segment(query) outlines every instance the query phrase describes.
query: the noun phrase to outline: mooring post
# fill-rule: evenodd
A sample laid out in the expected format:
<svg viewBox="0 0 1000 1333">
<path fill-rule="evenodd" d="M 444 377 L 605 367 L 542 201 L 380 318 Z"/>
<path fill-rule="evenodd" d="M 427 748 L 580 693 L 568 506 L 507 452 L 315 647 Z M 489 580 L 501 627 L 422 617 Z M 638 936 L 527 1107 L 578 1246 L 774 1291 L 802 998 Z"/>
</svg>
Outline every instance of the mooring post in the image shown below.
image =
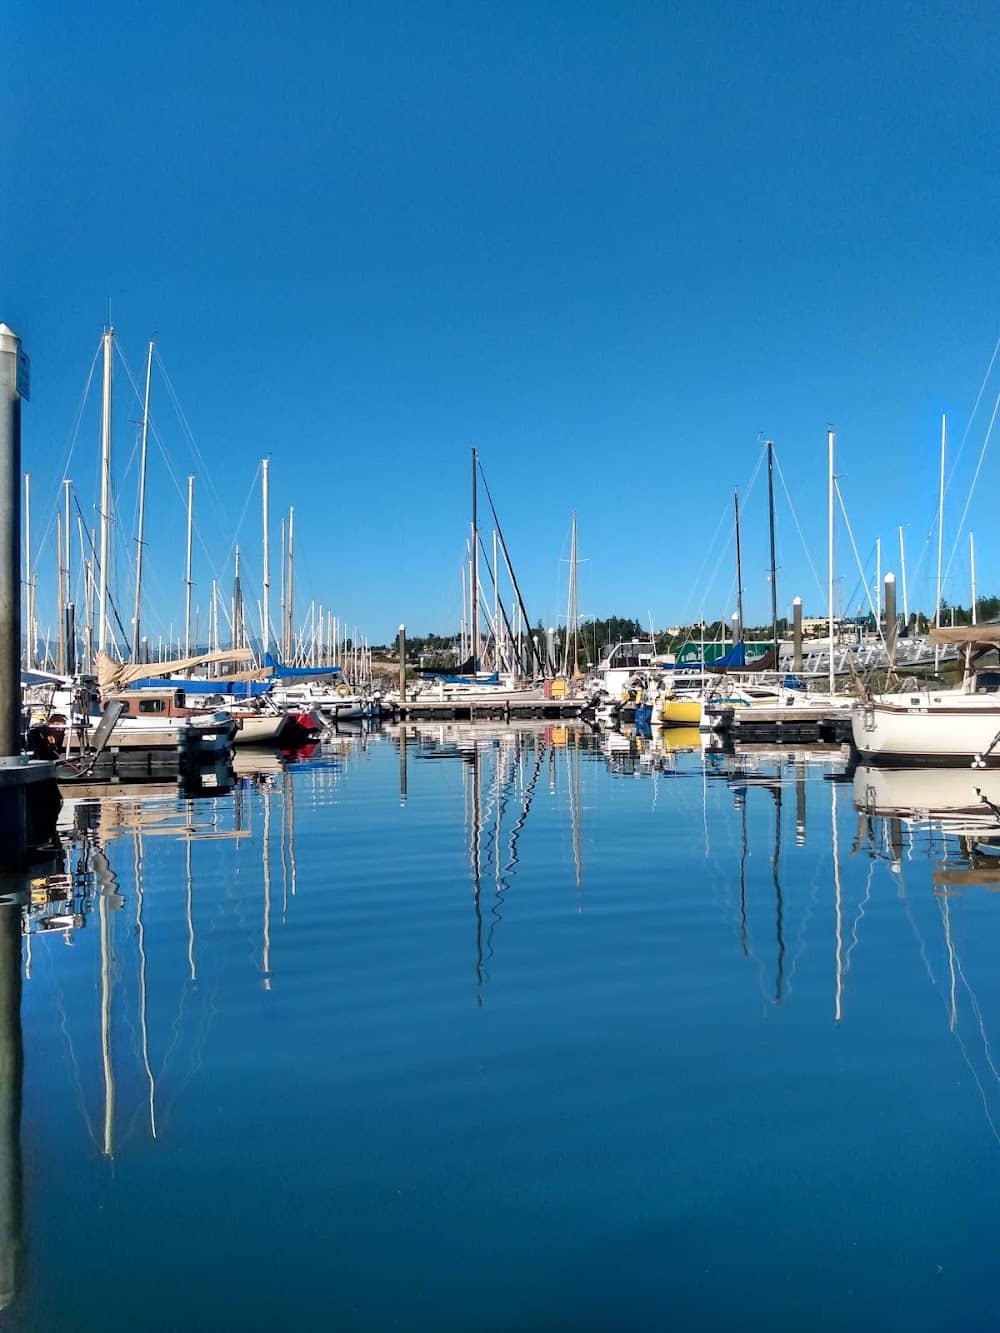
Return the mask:
<svg viewBox="0 0 1000 1333">
<path fill-rule="evenodd" d="M 898 629 L 896 602 L 896 582 L 894 574 L 888 572 L 884 581 L 884 603 L 885 625 L 884 633 L 887 656 L 890 669 L 895 670 L 896 652 L 896 644 Z"/>
<path fill-rule="evenodd" d="M 793 671 L 799 674 L 802 670 L 802 599 L 796 596 L 793 600 Z"/>
<path fill-rule="evenodd" d="M 22 368 L 25 364 L 20 339 L 4 322 L 0 327 L 0 758 L 19 755 L 21 751 L 20 647 L 21 523 L 20 494 L 21 462 L 21 397 L 27 386 L 23 381 Z"/>
<path fill-rule="evenodd" d="M 21 518 L 20 497 L 21 459 L 21 400 L 29 397 L 29 365 L 18 337 L 8 325 L 0 322 L 0 869 L 14 868 L 27 862 L 36 850 L 53 842 L 60 799 L 55 779 L 55 764 L 47 761 L 31 762 L 22 752 L 20 649 Z"/>
</svg>

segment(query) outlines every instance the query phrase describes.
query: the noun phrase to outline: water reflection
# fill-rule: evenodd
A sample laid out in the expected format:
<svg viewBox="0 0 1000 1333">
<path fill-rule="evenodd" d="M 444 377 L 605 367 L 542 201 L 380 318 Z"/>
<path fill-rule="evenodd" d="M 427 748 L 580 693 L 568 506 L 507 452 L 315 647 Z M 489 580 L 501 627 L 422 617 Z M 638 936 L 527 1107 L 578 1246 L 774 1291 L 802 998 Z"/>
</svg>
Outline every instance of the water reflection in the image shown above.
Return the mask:
<svg viewBox="0 0 1000 1333">
<path fill-rule="evenodd" d="M 690 1079 L 690 1103 L 659 1128 L 683 1134 L 687 1116 L 711 1122 L 745 1097 L 762 1100 L 761 1117 L 782 1113 L 782 1085 L 806 1062 L 818 1085 L 831 1071 L 863 1093 L 865 1062 L 899 1055 L 885 1047 L 882 1009 L 898 1022 L 895 1040 L 934 1041 L 962 1062 L 990 1133 L 1000 1138 L 992 1028 L 999 997 L 983 953 L 991 925 L 983 896 L 1000 883 L 1000 783 L 991 773 L 847 771 L 838 751 L 755 749 L 725 754 L 695 734 L 592 731 L 582 726 L 404 725 L 329 737 L 304 762 L 241 755 L 233 792 L 178 800 L 177 792 L 121 789 L 99 801 L 79 794 L 65 803 L 60 860 L 34 876 L 27 902 L 0 912 L 0 1301 L 11 1300 L 20 1280 L 21 928 L 35 1023 L 41 1030 L 56 1012 L 46 1052 L 56 1057 L 32 1076 L 66 1103 L 78 1091 L 77 1152 L 82 1144 L 113 1208 L 116 1169 L 155 1152 L 159 1161 L 224 1119 L 235 1144 L 286 1113 L 296 1120 L 283 1156 L 298 1199 L 329 1152 L 342 1165 L 370 1131 L 376 1158 L 401 1105 L 419 1126 L 408 1079 L 446 1121 L 450 1143 L 474 1120 L 462 1098 L 481 1088 L 501 1102 L 523 1078 L 533 1100 L 519 1110 L 542 1123 L 548 1061 L 565 1050 L 593 1059 L 587 1028 L 638 1044 L 662 1041 L 662 1065 Z M 628 1082 L 628 1114 L 671 1096 L 627 1049 L 616 1076 Z M 583 1070 L 562 1064 L 583 1112 L 573 1115 L 567 1143 L 612 1105 L 603 1086 L 594 1093 Z M 369 1088 L 371 1103 L 358 1112 L 361 1140 L 327 1138 L 326 1124 Z M 260 1110 L 245 1107 L 241 1083 L 266 1061 L 277 1091 Z M 927 1027 L 913 1004 L 913 978 L 942 997 Z M 782 1056 L 767 1087 L 744 1064 Z M 950 1114 L 971 1086 L 944 1084 Z M 899 928 L 912 966 L 892 949 Z"/>
</svg>

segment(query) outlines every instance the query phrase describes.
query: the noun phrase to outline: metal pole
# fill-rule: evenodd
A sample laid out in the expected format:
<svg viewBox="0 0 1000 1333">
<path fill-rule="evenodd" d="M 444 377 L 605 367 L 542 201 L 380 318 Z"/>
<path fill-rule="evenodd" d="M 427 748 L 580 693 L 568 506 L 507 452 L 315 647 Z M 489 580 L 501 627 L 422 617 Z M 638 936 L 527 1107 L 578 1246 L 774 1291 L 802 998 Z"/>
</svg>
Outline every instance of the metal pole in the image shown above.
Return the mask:
<svg viewBox="0 0 1000 1333">
<path fill-rule="evenodd" d="M 969 535 L 970 559 L 971 601 L 971 624 L 977 625 L 977 604 L 975 560 L 974 534 L 970 531 Z"/>
<path fill-rule="evenodd" d="M 34 662 L 32 587 L 31 536 L 31 504 L 30 500 L 31 474 L 26 472 L 24 479 L 25 542 L 24 547 L 25 571 L 25 641 L 24 661 L 27 669 L 32 669 Z"/>
<path fill-rule="evenodd" d="M 0 324 L 0 477 L 2 481 L 0 504 L 0 756 L 15 756 L 21 751 L 20 623 L 21 547 L 20 481 L 21 471 L 21 395 L 18 388 L 18 363 L 21 352 L 20 339 L 6 324 Z"/>
<path fill-rule="evenodd" d="M 72 482 L 66 478 L 63 483 L 65 495 L 64 522 L 65 550 L 65 578 L 64 603 L 68 604 L 73 598 L 72 581 L 72 551 L 71 496 Z"/>
<path fill-rule="evenodd" d="M 796 674 L 802 671 L 802 599 L 796 596 L 793 600 L 793 670 Z"/>
<path fill-rule="evenodd" d="M 264 617 L 263 638 L 263 651 L 266 655 L 270 650 L 271 643 L 270 632 L 270 585 L 269 528 L 269 459 L 262 459 L 262 472 L 262 516 L 263 608 Z"/>
<path fill-rule="evenodd" d="M 401 624 L 398 630 L 399 672 L 399 683 L 400 703 L 405 705 L 406 691 L 406 632 L 405 625 Z"/>
<path fill-rule="evenodd" d="M 473 671 L 473 679 L 478 669 L 480 647 L 479 624 L 478 529 L 477 510 L 477 466 L 478 458 L 477 451 L 472 449 L 472 511 L 471 598 L 472 604 L 471 611 Z"/>
<path fill-rule="evenodd" d="M 288 521 L 288 534 L 287 555 L 288 565 L 286 583 L 287 648 L 286 653 L 286 661 L 291 662 L 294 649 L 294 507 L 290 507 Z"/>
<path fill-rule="evenodd" d="M 56 513 L 57 577 L 57 671 L 65 673 L 65 666 L 64 608 L 63 551 L 63 523 L 61 513 Z"/>
<path fill-rule="evenodd" d="M 935 626 L 941 627 L 942 572 L 943 516 L 947 435 L 946 416 L 942 413 L 939 492 L 936 597 Z M 938 668 L 940 656 L 940 646 L 935 644 L 935 672 Z"/>
<path fill-rule="evenodd" d="M 144 541 L 145 501 L 151 368 L 154 344 L 151 340 L 148 345 L 140 459 L 137 534 L 136 575 L 131 658 L 137 662 L 140 637 L 141 599 Z"/>
<path fill-rule="evenodd" d="M 98 621 L 97 652 L 106 651 L 108 639 L 107 607 L 108 593 L 109 530 L 111 502 L 111 434 L 113 329 L 108 329 L 103 336 L 103 377 L 102 400 L 101 455 L 100 535 L 98 606 Z"/>
<path fill-rule="evenodd" d="M 876 538 L 876 631 L 877 633 L 882 623 L 882 610 L 883 606 L 882 597 L 881 549 L 881 538 Z"/>
<path fill-rule="evenodd" d="M 834 637 L 834 570 L 835 548 L 834 539 L 835 445 L 835 433 L 831 428 L 828 432 L 828 618 L 829 650 L 828 680 L 829 692 L 833 695 L 835 688 Z"/>
<path fill-rule="evenodd" d="M 737 604 L 738 638 L 742 640 L 744 628 L 741 547 L 739 503 L 738 492 L 734 492 L 735 543 L 736 551 L 737 581 Z"/>
<path fill-rule="evenodd" d="M 188 479 L 186 548 L 185 587 L 185 618 L 184 641 L 184 655 L 189 657 L 191 649 L 190 633 L 191 629 L 192 562 L 193 500 L 194 484 L 195 478 L 192 474 Z"/>
<path fill-rule="evenodd" d="M 909 612 L 907 587 L 904 534 L 903 526 L 898 526 L 901 574 L 902 607 L 904 625 L 909 626 Z"/>
<path fill-rule="evenodd" d="M 773 471 L 773 442 L 769 440 L 767 444 L 770 556 L 771 604 L 772 632 L 775 657 L 775 668 L 777 668 L 779 651 L 778 641 L 775 540 Z"/>
</svg>

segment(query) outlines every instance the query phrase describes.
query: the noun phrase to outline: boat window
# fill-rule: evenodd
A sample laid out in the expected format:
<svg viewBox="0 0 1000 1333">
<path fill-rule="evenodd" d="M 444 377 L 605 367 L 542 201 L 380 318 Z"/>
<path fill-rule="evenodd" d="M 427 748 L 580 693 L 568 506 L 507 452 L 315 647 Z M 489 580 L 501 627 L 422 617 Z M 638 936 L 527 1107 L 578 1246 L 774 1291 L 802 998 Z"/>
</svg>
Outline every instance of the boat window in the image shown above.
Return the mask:
<svg viewBox="0 0 1000 1333">
<path fill-rule="evenodd" d="M 173 697 L 174 706 L 178 708 L 185 708 L 185 691 L 182 689 L 178 689 L 174 691 L 174 699 Z"/>
<path fill-rule="evenodd" d="M 163 699 L 145 699 L 139 701 L 138 708 L 139 713 L 143 713 L 147 714 L 163 712 L 165 707 Z"/>
</svg>

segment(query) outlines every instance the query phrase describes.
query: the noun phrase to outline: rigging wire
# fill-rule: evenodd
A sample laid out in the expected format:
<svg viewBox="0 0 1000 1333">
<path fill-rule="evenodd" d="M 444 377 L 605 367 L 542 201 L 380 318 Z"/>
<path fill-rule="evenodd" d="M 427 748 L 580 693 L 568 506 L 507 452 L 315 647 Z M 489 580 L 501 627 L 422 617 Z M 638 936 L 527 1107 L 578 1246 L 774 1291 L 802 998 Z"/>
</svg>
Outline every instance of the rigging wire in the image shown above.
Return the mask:
<svg viewBox="0 0 1000 1333">
<path fill-rule="evenodd" d="M 778 474 L 792 517 L 797 532 L 818 590 L 821 597 L 823 593 L 823 586 L 813 561 L 811 553 L 800 524 L 796 510 L 792 502 L 789 490 L 775 449 L 773 454 Z"/>
<path fill-rule="evenodd" d="M 981 448 L 967 497 L 957 527 L 954 541 L 942 582 L 942 588 L 946 583 L 951 570 L 962 534 L 963 528 L 980 474 L 1000 406 L 1000 393 L 998 393 L 988 427 Z"/>
<path fill-rule="evenodd" d="M 95 370 L 101 353 L 103 340 L 99 340 L 85 383 L 69 435 L 66 453 L 60 474 L 62 480 L 68 479 L 70 465 L 72 461 Z M 57 489 L 41 539 L 36 548 L 36 554 L 41 553 L 45 548 L 55 522 L 56 513 L 61 511 L 60 489 Z"/>
<path fill-rule="evenodd" d="M 876 630 L 880 639 L 884 640 L 880 619 L 871 595 L 871 590 L 868 585 L 867 576 L 862 564 L 838 480 L 834 478 L 834 485 L 857 565 L 862 584 L 864 588 L 868 604 L 876 624 Z"/>
</svg>

